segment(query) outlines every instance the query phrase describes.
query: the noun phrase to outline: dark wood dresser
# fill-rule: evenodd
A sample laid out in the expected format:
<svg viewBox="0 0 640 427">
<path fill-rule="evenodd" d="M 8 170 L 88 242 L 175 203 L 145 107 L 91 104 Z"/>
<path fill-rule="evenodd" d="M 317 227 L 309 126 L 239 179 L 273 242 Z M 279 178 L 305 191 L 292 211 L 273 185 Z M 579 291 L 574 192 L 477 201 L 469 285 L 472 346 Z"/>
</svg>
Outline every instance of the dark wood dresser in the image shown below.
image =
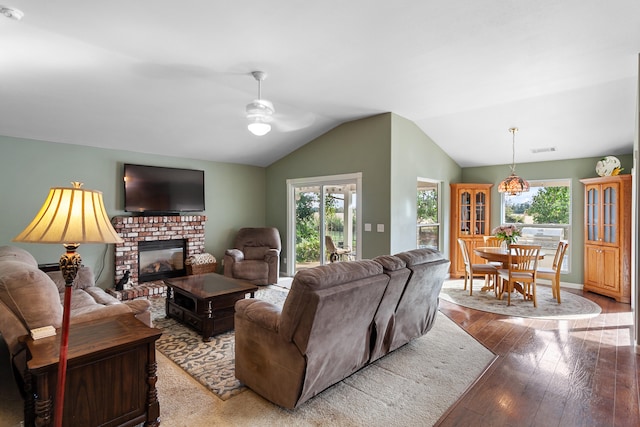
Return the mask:
<svg viewBox="0 0 640 427">
<path fill-rule="evenodd" d="M 130 314 L 117 316 L 71 325 L 70 330 L 63 421 L 63 426 L 132 426 L 142 423 L 146 426 L 159 426 L 159 404 L 157 399 L 155 342 L 161 335 L 160 329 L 150 328 Z M 58 335 L 33 341 L 29 336 L 23 339 L 28 359 L 26 377 L 25 426 L 53 426 L 53 404 L 56 389 L 60 336 L 59 330 Z"/>
</svg>

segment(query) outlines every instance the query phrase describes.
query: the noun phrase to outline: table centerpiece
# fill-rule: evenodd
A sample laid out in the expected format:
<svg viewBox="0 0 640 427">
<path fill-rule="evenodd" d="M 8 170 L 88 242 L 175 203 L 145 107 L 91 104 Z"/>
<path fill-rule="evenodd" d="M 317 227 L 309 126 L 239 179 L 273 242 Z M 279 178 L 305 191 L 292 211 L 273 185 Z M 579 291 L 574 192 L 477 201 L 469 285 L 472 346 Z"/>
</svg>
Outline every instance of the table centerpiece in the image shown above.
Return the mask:
<svg viewBox="0 0 640 427">
<path fill-rule="evenodd" d="M 508 245 L 516 243 L 518 239 L 521 235 L 521 231 L 514 225 L 502 225 L 497 227 L 492 230 L 492 234 L 504 243 Z"/>
</svg>

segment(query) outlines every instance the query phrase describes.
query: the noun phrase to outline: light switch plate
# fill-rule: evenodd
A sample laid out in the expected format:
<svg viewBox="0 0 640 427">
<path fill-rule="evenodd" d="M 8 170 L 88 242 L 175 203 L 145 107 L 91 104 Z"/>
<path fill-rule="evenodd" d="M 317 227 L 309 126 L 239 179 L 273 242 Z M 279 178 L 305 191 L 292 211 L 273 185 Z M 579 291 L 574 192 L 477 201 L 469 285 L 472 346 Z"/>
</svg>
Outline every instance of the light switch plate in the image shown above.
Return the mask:
<svg viewBox="0 0 640 427">
<path fill-rule="evenodd" d="M 377 232 L 384 232 L 384 224 L 377 224 Z"/>
<path fill-rule="evenodd" d="M 369 223 L 365 223 L 364 226 L 364 231 L 369 231 L 369 233 L 372 229 L 372 225 Z"/>
</svg>

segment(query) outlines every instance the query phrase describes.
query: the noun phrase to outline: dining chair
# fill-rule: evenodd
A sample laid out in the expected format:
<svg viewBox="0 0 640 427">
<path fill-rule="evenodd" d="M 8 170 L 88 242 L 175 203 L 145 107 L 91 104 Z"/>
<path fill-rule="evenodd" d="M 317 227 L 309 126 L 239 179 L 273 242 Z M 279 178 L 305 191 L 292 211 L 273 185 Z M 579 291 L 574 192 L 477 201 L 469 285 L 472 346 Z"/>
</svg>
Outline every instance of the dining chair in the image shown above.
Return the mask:
<svg viewBox="0 0 640 427">
<path fill-rule="evenodd" d="M 493 282 L 494 290 L 496 289 L 497 281 L 497 269 L 494 265 L 488 264 L 473 264 L 471 263 L 467 247 L 463 238 L 459 238 L 457 239 L 462 255 L 465 266 L 464 285 L 464 290 L 467 290 L 467 283 L 469 283 L 469 293 L 472 297 L 473 287 L 473 277 L 481 275 L 485 276 L 485 285 L 489 277 L 493 277 Z"/>
<path fill-rule="evenodd" d="M 560 240 L 558 244 L 553 263 L 551 268 L 547 267 L 539 267 L 537 271 L 537 277 L 539 278 L 551 280 L 553 298 L 555 298 L 559 304 L 561 303 L 560 290 L 560 272 L 566 251 L 569 245 L 567 240 Z"/>
<path fill-rule="evenodd" d="M 502 240 L 495 236 L 489 235 L 485 235 L 484 237 L 483 235 L 484 245 L 487 247 L 501 247 L 503 242 Z M 491 261 L 485 261 L 488 263 L 493 265 L 497 268 L 503 267 L 501 262 Z"/>
<path fill-rule="evenodd" d="M 534 307 L 537 307 L 536 287 L 537 273 L 537 265 L 541 247 L 540 245 L 525 245 L 511 244 L 509 247 L 508 268 L 504 268 L 498 269 L 498 275 L 500 282 L 499 297 L 501 300 L 503 292 L 507 292 L 507 305 L 510 305 L 511 294 L 518 284 L 523 284 L 522 292 L 525 298 L 533 301 Z M 506 289 L 503 285 L 506 284 Z"/>
<path fill-rule="evenodd" d="M 500 247 L 502 244 L 502 240 L 495 236 L 490 235 L 487 235 L 483 236 L 484 241 L 484 245 L 488 247 Z"/>
<path fill-rule="evenodd" d="M 325 243 L 326 249 L 329 255 L 329 261 L 332 263 L 336 261 L 343 261 L 346 255 L 347 259 L 351 254 L 351 249 L 348 247 L 345 248 L 337 247 L 332 240 L 331 236 L 327 235 L 325 237 Z"/>
</svg>

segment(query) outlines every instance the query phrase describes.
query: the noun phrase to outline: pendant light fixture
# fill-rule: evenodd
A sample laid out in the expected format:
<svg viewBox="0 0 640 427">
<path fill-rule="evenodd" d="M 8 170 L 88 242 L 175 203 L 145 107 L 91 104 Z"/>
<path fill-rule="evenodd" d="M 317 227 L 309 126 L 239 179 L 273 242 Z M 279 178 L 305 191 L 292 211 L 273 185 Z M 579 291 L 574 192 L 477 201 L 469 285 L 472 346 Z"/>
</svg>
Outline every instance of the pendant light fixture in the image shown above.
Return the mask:
<svg viewBox="0 0 640 427">
<path fill-rule="evenodd" d="M 262 136 L 268 133 L 271 129 L 271 121 L 274 110 L 273 104 L 267 100 L 261 99 L 261 83 L 268 75 L 262 71 L 254 71 L 251 73 L 258 82 L 258 98 L 246 106 L 247 120 L 248 118 L 248 130 L 256 136 Z"/>
<path fill-rule="evenodd" d="M 524 179 L 515 174 L 515 135 L 518 131 L 519 128 L 513 127 L 508 130 L 512 133 L 512 159 L 511 172 L 510 176 L 505 179 L 500 183 L 498 187 L 498 191 L 502 193 L 506 193 L 513 196 L 520 194 L 529 190 L 530 186 L 528 182 Z"/>
</svg>

